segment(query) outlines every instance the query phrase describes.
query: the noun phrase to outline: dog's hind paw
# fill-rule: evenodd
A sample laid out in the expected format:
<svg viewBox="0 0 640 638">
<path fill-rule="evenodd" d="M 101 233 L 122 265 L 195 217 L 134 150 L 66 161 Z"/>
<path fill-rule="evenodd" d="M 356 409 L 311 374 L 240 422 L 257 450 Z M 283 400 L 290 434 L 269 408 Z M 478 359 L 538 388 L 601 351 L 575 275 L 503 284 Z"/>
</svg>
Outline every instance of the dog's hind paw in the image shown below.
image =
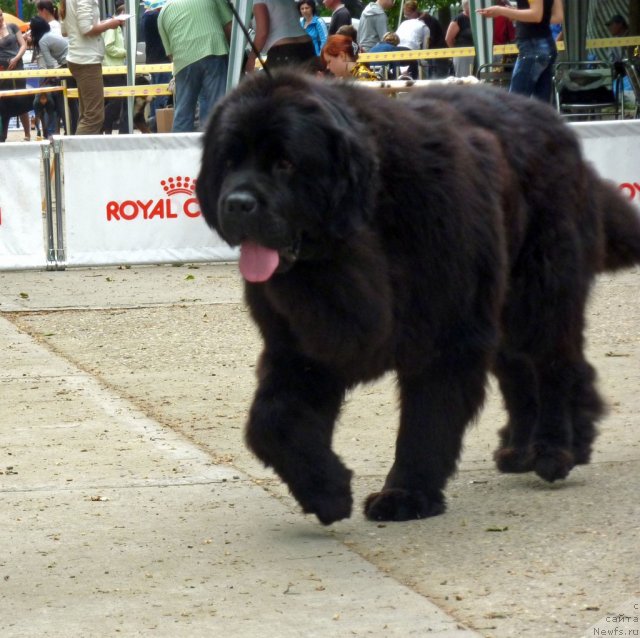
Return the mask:
<svg viewBox="0 0 640 638">
<path fill-rule="evenodd" d="M 572 451 L 573 451 L 574 460 L 576 465 L 584 465 L 589 464 L 591 459 L 592 449 L 590 444 L 585 444 L 587 445 L 574 446 Z"/>
<path fill-rule="evenodd" d="M 494 454 L 494 460 L 499 471 L 503 473 L 524 473 L 534 470 L 534 456 L 529 448 L 506 447 L 498 448 Z"/>
<path fill-rule="evenodd" d="M 553 482 L 560 479 L 565 479 L 575 465 L 574 455 L 569 451 L 563 448 L 559 448 L 537 445 L 535 448 L 535 453 L 534 470 L 537 475 L 548 482 Z"/>
<path fill-rule="evenodd" d="M 426 518 L 442 514 L 446 508 L 444 497 L 441 493 L 435 496 L 428 496 L 424 493 L 419 491 L 412 491 L 396 488 L 391 488 L 369 495 L 365 502 L 364 511 L 366 517 L 373 521 L 402 521 Z"/>
</svg>

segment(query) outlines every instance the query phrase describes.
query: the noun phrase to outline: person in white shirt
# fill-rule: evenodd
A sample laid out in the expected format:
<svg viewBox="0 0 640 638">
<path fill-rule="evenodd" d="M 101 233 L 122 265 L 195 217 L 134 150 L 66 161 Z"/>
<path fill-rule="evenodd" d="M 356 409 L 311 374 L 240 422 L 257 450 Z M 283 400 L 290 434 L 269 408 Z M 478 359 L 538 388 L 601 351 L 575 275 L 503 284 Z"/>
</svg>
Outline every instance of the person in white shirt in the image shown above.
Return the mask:
<svg viewBox="0 0 640 638">
<path fill-rule="evenodd" d="M 67 65 L 77 85 L 79 93 L 79 121 L 75 133 L 79 135 L 84 134 L 101 134 L 104 119 L 104 88 L 102 72 L 102 63 L 105 51 L 102 33 L 110 29 L 119 28 L 123 20 L 117 17 L 101 20 L 98 0 L 67 0 L 60 4 L 60 13 L 63 20 L 63 30 L 69 38 Z"/>
<path fill-rule="evenodd" d="M 46 20 L 49 24 L 51 34 L 55 36 L 62 36 L 62 29 L 61 24 L 58 19 L 59 17 L 58 10 L 51 0 L 38 0 L 36 4 L 37 13 L 41 17 Z"/>
<path fill-rule="evenodd" d="M 419 18 L 418 3 L 414 0 L 407 0 L 404 4 L 403 11 L 404 19 L 398 27 L 396 33 L 400 39 L 400 46 L 406 47 L 413 50 L 418 50 L 427 49 L 429 45 L 429 38 L 430 34 L 428 26 Z"/>
</svg>

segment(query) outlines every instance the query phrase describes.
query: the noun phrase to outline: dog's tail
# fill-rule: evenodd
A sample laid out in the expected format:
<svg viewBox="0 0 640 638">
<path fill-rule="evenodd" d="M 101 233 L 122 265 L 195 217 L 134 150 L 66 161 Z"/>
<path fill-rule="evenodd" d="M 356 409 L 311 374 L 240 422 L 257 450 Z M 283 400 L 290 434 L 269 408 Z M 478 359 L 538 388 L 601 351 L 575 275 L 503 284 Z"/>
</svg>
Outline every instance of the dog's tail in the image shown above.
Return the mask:
<svg viewBox="0 0 640 638">
<path fill-rule="evenodd" d="M 594 176 L 593 183 L 598 184 L 595 188 L 595 200 L 603 219 L 604 242 L 604 255 L 600 271 L 614 271 L 640 264 L 640 209 L 630 202 L 614 184 L 598 178 Z"/>
</svg>

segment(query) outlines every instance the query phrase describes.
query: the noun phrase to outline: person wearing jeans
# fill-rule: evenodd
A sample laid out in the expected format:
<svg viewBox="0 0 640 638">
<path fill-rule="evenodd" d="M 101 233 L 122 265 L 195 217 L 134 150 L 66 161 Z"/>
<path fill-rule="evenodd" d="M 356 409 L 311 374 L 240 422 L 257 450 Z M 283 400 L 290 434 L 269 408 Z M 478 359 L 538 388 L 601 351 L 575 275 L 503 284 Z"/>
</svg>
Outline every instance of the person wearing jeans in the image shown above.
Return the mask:
<svg viewBox="0 0 640 638">
<path fill-rule="evenodd" d="M 552 91 L 552 78 L 553 68 L 557 55 L 556 43 L 552 35 L 550 25 L 561 23 L 563 19 L 563 9 L 562 0 L 517 0 L 517 9 L 500 5 L 476 10 L 479 14 L 489 18 L 500 16 L 516 21 L 516 39 L 519 52 L 513 72 L 510 87 L 510 92 L 518 93 L 550 102 Z"/>
<path fill-rule="evenodd" d="M 199 105 L 199 116 L 200 128 L 204 126 L 207 117 L 216 101 L 225 94 L 226 86 L 228 61 L 226 56 L 215 56 L 211 55 L 197 61 L 180 70 L 175 76 L 175 88 L 173 132 L 187 132 L 195 130 L 195 117 L 196 105 Z"/>
<path fill-rule="evenodd" d="M 158 16 L 166 0 L 144 0 L 145 10 L 141 19 L 141 27 L 144 35 L 146 60 L 146 64 L 168 64 L 170 60 L 167 55 L 158 30 Z M 149 112 L 149 126 L 153 132 L 157 132 L 156 117 L 156 110 L 166 108 L 169 101 L 168 96 L 162 95 L 154 98 L 151 102 Z M 171 72 L 155 72 L 151 74 L 152 84 L 168 84 L 172 76 Z"/>
<path fill-rule="evenodd" d="M 550 102 L 552 91 L 552 74 L 557 55 L 555 40 L 552 36 L 541 38 L 534 38 L 518 39 L 519 54 L 513 69 L 509 91 L 537 98 L 546 102 Z"/>
<path fill-rule="evenodd" d="M 225 94 L 228 65 L 228 57 L 232 15 L 231 11 L 223 0 L 173 0 L 162 7 L 158 19 L 158 28 L 166 53 L 172 59 L 175 84 L 173 133 L 195 131 L 195 114 L 198 103 L 200 128 L 204 126 L 212 106 Z"/>
<path fill-rule="evenodd" d="M 104 118 L 104 88 L 102 72 L 102 63 L 105 51 L 102 33 L 110 29 L 114 29 L 122 25 L 122 20 L 116 17 L 100 21 L 100 12 L 98 0 L 67 0 L 60 6 L 60 14 L 63 19 L 63 31 L 67 34 L 69 41 L 67 57 L 67 65 L 78 88 L 80 108 L 79 120 L 75 134 L 101 134 Z"/>
</svg>

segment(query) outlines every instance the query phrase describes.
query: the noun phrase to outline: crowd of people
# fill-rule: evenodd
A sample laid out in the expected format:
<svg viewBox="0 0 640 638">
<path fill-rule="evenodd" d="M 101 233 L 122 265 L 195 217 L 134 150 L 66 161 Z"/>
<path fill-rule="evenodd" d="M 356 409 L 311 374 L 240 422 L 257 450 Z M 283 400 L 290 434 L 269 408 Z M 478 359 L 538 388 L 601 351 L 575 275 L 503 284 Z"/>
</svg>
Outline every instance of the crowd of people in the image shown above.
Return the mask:
<svg viewBox="0 0 640 638">
<path fill-rule="evenodd" d="M 269 70 L 284 66 L 306 67 L 309 71 L 363 79 L 377 79 L 382 69 L 387 77 L 440 78 L 452 75 L 463 77 L 474 73 L 475 55 L 417 61 L 369 66 L 358 62 L 359 54 L 474 46 L 469 0 L 461 0 L 460 11 L 444 29 L 436 17 L 427 11 L 421 11 L 416 0 L 403 1 L 403 18 L 395 31 L 390 28 L 388 14 L 396 0 L 373 0 L 366 5 L 360 0 L 312 0 L 254 0 L 251 26 L 254 46 L 246 50 L 243 73 L 252 73 L 263 67 Z M 58 7 L 50 0 L 37 0 L 38 15 L 32 19 L 25 38 L 15 25 L 5 25 L 0 10 L 0 68 L 23 69 L 22 59 L 28 47 L 33 47 L 33 58 L 42 69 L 68 68 L 80 94 L 76 109 L 72 107 L 70 121 L 66 121 L 60 93 L 38 94 L 33 101 L 33 109 L 42 123 L 43 135 L 50 136 L 64 127 L 66 133 L 93 134 L 128 131 L 127 98 L 104 99 L 104 85 L 117 86 L 126 83 L 126 76 L 103 75 L 102 66 L 126 64 L 127 51 L 124 42 L 129 16 L 123 15 L 125 0 L 116 0 L 114 14 L 102 20 L 98 0 L 60 0 Z M 225 0 L 145 0 L 140 26 L 146 45 L 146 61 L 151 64 L 172 62 L 173 73 L 156 73 L 150 80 L 154 83 L 174 83 L 173 110 L 173 132 L 191 132 L 202 126 L 214 105 L 226 92 L 232 19 L 232 12 Z M 548 101 L 552 91 L 552 70 L 558 54 L 553 24 L 563 24 L 563 0 L 493 0 L 493 6 L 476 10 L 479 15 L 493 21 L 493 44 L 517 43 L 519 52 L 513 71 L 510 90 Z M 148 130 L 154 131 L 155 111 L 168 105 L 166 95 L 153 99 L 148 109 Z M 616 15 L 609 21 L 612 35 L 628 34 L 628 24 L 623 16 Z M 30 138 L 30 127 L 25 122 L 25 139 Z M 322 8 L 331 15 L 323 19 L 319 14 Z M 16 88 L 24 87 L 24 81 L 13 83 Z"/>
</svg>

